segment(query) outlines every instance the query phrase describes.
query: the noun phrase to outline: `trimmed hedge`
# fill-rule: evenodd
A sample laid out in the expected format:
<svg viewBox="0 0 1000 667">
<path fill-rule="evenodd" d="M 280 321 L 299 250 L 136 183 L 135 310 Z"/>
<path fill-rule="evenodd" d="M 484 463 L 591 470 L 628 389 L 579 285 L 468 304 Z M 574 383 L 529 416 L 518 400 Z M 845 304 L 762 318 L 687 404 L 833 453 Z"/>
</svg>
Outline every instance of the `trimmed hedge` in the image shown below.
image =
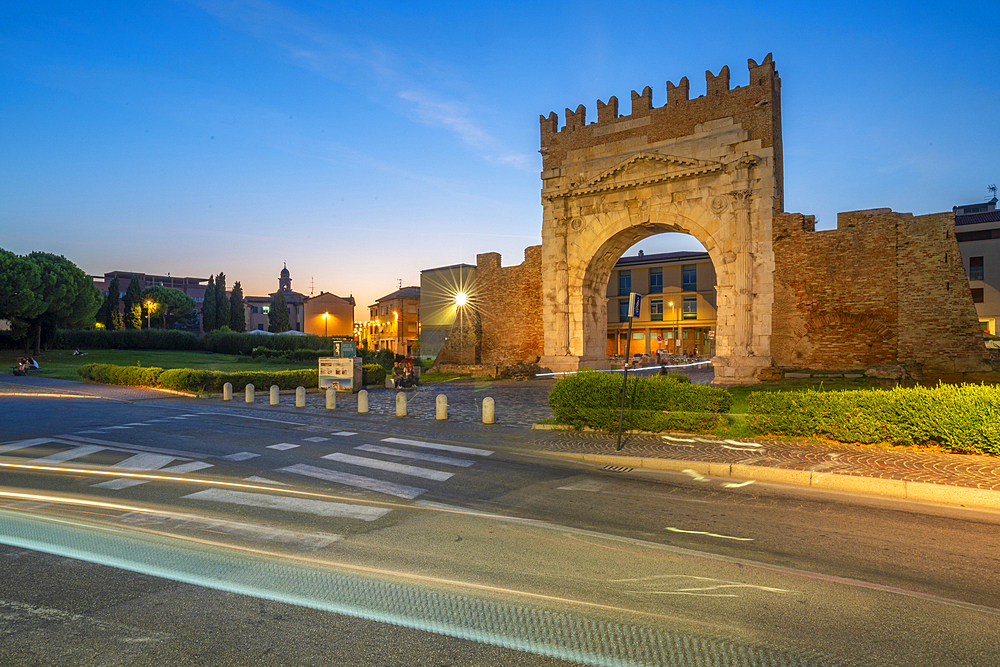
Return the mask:
<svg viewBox="0 0 1000 667">
<path fill-rule="evenodd" d="M 242 391 L 247 384 L 253 384 L 258 389 L 266 389 L 275 384 L 281 389 L 294 389 L 300 386 L 307 387 L 318 387 L 318 370 L 299 370 L 268 372 L 229 372 L 188 369 L 176 369 L 166 370 L 154 367 L 122 366 L 107 364 L 88 364 L 78 369 L 78 374 L 85 380 L 101 383 L 136 386 L 158 387 L 195 393 L 208 392 L 221 393 L 226 382 L 232 383 L 235 391 Z"/>
<path fill-rule="evenodd" d="M 936 443 L 958 452 L 1000 454 L 1000 387 L 987 385 L 940 385 L 932 388 L 923 387 L 823 392 L 812 390 L 781 392 L 753 392 L 748 396 L 747 423 L 754 433 L 760 435 L 772 434 L 824 438 L 845 443 L 909 445 Z"/>
<path fill-rule="evenodd" d="M 723 390 L 702 385 L 691 384 L 688 378 L 676 375 L 647 378 L 630 378 L 627 385 L 623 428 L 630 430 L 659 431 L 669 430 L 706 431 L 726 423 L 726 418 L 720 414 L 728 411 L 732 404 L 732 396 Z M 559 422 L 573 425 L 579 428 L 585 426 L 605 430 L 618 430 L 623 375 L 586 371 L 560 379 L 549 394 L 549 404 Z"/>
<path fill-rule="evenodd" d="M 157 329 L 151 329 L 110 331 L 106 330 L 57 330 L 52 346 L 56 348 L 69 349 L 119 349 L 200 350 L 205 349 L 197 335 L 186 331 Z"/>
<path fill-rule="evenodd" d="M 253 384 L 256 389 L 266 389 L 275 384 L 281 389 L 294 389 L 300 386 L 307 387 L 318 387 L 318 370 L 299 370 L 268 372 L 229 372 L 187 369 L 171 369 L 163 372 L 159 378 L 160 385 L 165 388 L 196 393 L 206 392 L 221 393 L 226 382 L 232 383 L 235 392 L 244 391 L 246 384 Z"/>
<path fill-rule="evenodd" d="M 377 363 L 363 364 L 363 384 L 368 385 L 368 384 L 377 385 L 384 385 L 387 374 L 386 368 Z"/>
<path fill-rule="evenodd" d="M 257 347 L 252 350 L 251 357 L 255 359 L 297 361 L 317 360 L 321 356 L 333 356 L 331 351 L 324 349 L 319 350 L 315 349 L 277 350 L 264 347 Z"/>
<path fill-rule="evenodd" d="M 77 370 L 82 379 L 98 383 L 133 386 L 157 386 L 160 375 L 165 371 L 161 368 L 156 367 L 124 366 L 118 366 L 110 364 L 95 364 L 83 365 Z"/>
</svg>

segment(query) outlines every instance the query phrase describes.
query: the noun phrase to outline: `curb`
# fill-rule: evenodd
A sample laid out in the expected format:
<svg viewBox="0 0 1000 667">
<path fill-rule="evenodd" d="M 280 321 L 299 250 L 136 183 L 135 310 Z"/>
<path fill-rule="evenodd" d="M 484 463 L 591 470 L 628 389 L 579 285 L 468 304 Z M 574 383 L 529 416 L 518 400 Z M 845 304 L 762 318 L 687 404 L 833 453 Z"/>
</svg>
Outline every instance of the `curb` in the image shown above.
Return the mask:
<svg viewBox="0 0 1000 667">
<path fill-rule="evenodd" d="M 606 465 L 680 472 L 691 471 L 699 474 L 834 491 L 839 491 L 912 501 L 1000 510 L 1000 491 L 891 479 L 887 479 L 735 464 L 598 454 L 581 454 L 532 450 L 533 454 Z"/>
</svg>

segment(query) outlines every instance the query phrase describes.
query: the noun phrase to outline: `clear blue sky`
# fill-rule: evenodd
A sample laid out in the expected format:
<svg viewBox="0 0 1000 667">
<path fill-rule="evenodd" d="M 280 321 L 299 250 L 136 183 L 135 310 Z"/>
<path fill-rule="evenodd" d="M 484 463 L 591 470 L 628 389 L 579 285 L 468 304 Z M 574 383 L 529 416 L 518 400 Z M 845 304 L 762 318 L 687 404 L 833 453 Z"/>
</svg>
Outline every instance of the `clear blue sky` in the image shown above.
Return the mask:
<svg viewBox="0 0 1000 667">
<path fill-rule="evenodd" d="M 837 211 L 885 206 L 922 215 L 987 198 L 986 185 L 1000 181 L 1000 14 L 995 3 L 799 3 L 501 2 L 376 3 L 195 1 L 49 2 L 38 0 L 0 6 L 0 246 L 20 254 L 41 250 L 65 255 L 89 274 L 118 270 L 205 277 L 223 271 L 250 295 L 272 292 L 285 261 L 297 290 L 356 295 L 358 320 L 367 318 L 367 304 L 403 285 L 417 285 L 421 269 L 462 262 L 474 264 L 476 253 L 500 251 L 505 265 L 520 263 L 524 247 L 540 243 L 538 116 L 583 103 L 596 118 L 596 100 L 618 95 L 627 114 L 630 91 L 652 86 L 656 107 L 665 104 L 665 81 L 689 76 L 693 97 L 705 92 L 704 70 L 730 65 L 733 86 L 747 84 L 746 60 L 772 52 L 782 80 L 786 210 L 817 215 L 821 227 L 834 226 Z M 647 252 L 692 248 L 690 237 L 661 236 L 640 243 Z"/>
</svg>

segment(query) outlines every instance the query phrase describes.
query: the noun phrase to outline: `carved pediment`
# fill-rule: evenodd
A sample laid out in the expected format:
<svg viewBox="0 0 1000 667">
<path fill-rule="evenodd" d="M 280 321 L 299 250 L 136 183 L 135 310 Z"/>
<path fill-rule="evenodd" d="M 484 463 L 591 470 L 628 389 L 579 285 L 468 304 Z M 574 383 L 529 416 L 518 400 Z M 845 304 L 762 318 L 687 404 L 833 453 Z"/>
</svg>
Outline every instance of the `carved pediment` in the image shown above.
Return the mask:
<svg viewBox="0 0 1000 667">
<path fill-rule="evenodd" d="M 629 157 L 618 164 L 585 182 L 572 187 L 561 196 L 576 196 L 646 186 L 655 184 L 692 178 L 724 169 L 722 163 L 691 158 L 665 155 L 647 152 L 640 152 Z"/>
</svg>

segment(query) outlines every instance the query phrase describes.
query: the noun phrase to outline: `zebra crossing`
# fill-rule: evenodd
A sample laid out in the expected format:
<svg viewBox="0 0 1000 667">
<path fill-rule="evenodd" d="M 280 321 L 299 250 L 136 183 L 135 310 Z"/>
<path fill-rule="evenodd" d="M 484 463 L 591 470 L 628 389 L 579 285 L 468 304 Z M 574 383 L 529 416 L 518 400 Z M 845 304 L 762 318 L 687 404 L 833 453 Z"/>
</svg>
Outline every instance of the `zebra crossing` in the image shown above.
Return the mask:
<svg viewBox="0 0 1000 667">
<path fill-rule="evenodd" d="M 275 491 L 306 479 L 395 498 L 413 500 L 428 491 L 429 483 L 445 483 L 459 471 L 467 469 L 495 452 L 491 450 L 426 441 L 389 437 L 380 439 L 378 444 L 361 441 L 356 432 L 339 431 L 323 436 L 302 437 L 302 443 L 282 442 L 260 446 L 262 451 L 244 451 L 217 457 L 179 452 L 86 438 L 78 434 L 28 440 L 0 445 L 0 455 L 22 456 L 33 447 L 55 448 L 60 450 L 30 459 L 36 463 L 81 463 L 98 454 L 120 456 L 121 460 L 101 466 L 108 471 L 189 473 L 213 468 L 216 464 L 196 459 L 216 458 L 220 461 L 243 462 L 262 456 L 265 450 L 297 457 L 298 462 L 273 468 L 266 478 L 256 474 L 242 479 L 246 482 L 273 486 Z M 206 479 L 207 488 L 180 497 L 200 504 L 253 507 L 276 511 L 373 522 L 391 512 L 392 508 L 303 498 L 275 493 L 215 487 Z M 149 483 L 152 479 L 120 477 L 89 484 L 95 488 L 116 492 Z M 175 520 L 185 525 L 197 524 L 198 520 L 186 515 Z M 136 427 L 149 424 L 149 420 L 123 426 Z M 331 534 L 328 541 L 339 537 Z"/>
</svg>

